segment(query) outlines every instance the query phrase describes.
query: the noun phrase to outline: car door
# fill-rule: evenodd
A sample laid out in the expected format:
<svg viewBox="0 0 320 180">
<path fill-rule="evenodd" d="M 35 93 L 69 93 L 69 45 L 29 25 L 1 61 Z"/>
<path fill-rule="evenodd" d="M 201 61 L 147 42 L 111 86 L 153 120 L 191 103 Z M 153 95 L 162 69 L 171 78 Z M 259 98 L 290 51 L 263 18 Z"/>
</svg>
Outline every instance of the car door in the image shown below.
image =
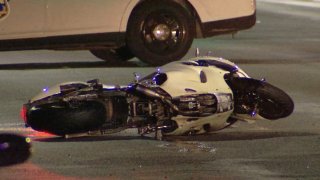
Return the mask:
<svg viewBox="0 0 320 180">
<path fill-rule="evenodd" d="M 47 21 L 46 30 L 48 36 L 71 35 L 76 34 L 90 34 L 97 33 L 114 32 L 118 32 L 122 17 L 123 13 L 131 0 L 47 0 Z"/>
<path fill-rule="evenodd" d="M 46 0 L 0 0 L 0 39 L 11 39 L 30 38 L 39 37 L 43 36 L 43 31 L 46 13 L 45 10 Z"/>
</svg>

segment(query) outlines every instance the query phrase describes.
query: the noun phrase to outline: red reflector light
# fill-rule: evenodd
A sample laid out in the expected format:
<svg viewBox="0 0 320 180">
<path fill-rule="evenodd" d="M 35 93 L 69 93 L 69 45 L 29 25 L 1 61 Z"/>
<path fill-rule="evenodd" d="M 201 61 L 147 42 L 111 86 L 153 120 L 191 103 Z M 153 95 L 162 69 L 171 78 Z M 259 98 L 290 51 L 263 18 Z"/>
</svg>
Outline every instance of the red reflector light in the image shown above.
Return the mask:
<svg viewBox="0 0 320 180">
<path fill-rule="evenodd" d="M 28 133 L 28 137 L 37 138 L 43 138 L 54 137 L 56 136 L 50 133 L 46 132 L 33 131 L 33 133 L 29 134 Z"/>
<path fill-rule="evenodd" d="M 20 116 L 23 120 L 26 124 L 27 122 L 27 109 L 25 105 L 23 105 L 20 112 Z"/>
</svg>

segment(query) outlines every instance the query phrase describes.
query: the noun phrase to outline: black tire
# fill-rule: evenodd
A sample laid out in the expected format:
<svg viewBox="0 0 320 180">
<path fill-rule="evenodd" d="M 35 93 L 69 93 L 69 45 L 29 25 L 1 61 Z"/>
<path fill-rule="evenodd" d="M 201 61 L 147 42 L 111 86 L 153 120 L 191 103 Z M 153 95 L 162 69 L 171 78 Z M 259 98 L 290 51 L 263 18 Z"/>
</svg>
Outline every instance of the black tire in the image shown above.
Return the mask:
<svg viewBox="0 0 320 180">
<path fill-rule="evenodd" d="M 75 107 L 73 107 L 68 104 L 55 103 L 38 106 L 28 113 L 28 124 L 34 129 L 39 131 L 43 131 L 57 135 L 62 136 L 69 134 L 82 133 L 87 132 L 91 130 L 97 130 L 102 126 L 105 121 L 106 117 L 106 110 L 104 104 L 98 102 L 92 101 L 86 101 L 79 104 Z"/>
<path fill-rule="evenodd" d="M 172 61 L 181 59 L 187 52 L 191 46 L 195 33 L 195 22 L 191 13 L 183 6 L 172 0 L 146 0 L 135 7 L 129 19 L 127 30 L 127 44 L 132 53 L 138 57 L 142 61 L 151 65 L 162 65 Z"/>
<path fill-rule="evenodd" d="M 129 49 L 125 46 L 114 49 L 93 49 L 89 51 L 92 53 L 92 54 L 100 59 L 104 60 L 108 62 L 119 62 L 126 61 L 134 57 L 134 56 Z"/>
<path fill-rule="evenodd" d="M 245 94 L 256 100 L 253 101 L 258 101 L 258 114 L 267 119 L 271 120 L 275 120 L 280 118 L 284 118 L 288 116 L 293 112 L 294 108 L 294 103 L 290 96 L 280 89 L 266 82 L 261 81 L 249 78 L 234 78 L 229 82 L 236 96 L 241 96 Z M 235 97 L 236 104 L 243 103 L 243 100 L 236 100 L 240 97 Z M 236 108 L 235 111 L 239 111 Z"/>
<path fill-rule="evenodd" d="M 292 113 L 294 109 L 294 105 L 293 101 L 290 97 L 290 96 L 280 89 L 268 83 L 262 82 L 260 87 L 256 91 L 258 95 L 260 100 L 258 105 L 259 109 L 259 115 L 260 115 L 265 118 L 271 120 L 275 120 L 280 118 L 284 118 L 288 116 Z"/>
</svg>

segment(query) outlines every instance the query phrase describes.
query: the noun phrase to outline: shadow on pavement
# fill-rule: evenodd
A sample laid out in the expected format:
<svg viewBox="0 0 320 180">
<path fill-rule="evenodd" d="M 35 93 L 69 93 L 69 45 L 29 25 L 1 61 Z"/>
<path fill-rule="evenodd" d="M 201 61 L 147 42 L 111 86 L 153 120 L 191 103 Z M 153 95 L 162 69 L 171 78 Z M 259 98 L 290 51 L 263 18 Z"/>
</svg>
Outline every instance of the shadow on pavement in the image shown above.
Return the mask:
<svg viewBox="0 0 320 180">
<path fill-rule="evenodd" d="M 144 63 L 139 61 L 119 61 L 113 62 L 102 61 L 100 62 L 63 62 L 41 63 L 30 63 L 8 64 L 0 64 L 0 70 L 23 70 L 44 69 L 52 69 L 75 68 L 94 68 L 117 67 L 151 67 Z M 298 64 L 315 63 L 319 63 L 320 61 L 305 60 L 277 60 L 275 59 L 265 60 L 243 59 L 231 59 L 229 60 L 237 64 Z"/>
<path fill-rule="evenodd" d="M 319 134 L 300 132 L 263 132 L 259 131 L 255 132 L 256 131 L 251 131 L 249 132 L 220 132 L 214 133 L 195 136 L 178 136 L 166 137 L 165 139 L 168 141 L 235 141 L 248 140 L 265 139 L 276 138 L 287 137 L 308 136 L 314 136 Z"/>
<path fill-rule="evenodd" d="M 30 63 L 10 64 L 0 64 L 0 70 L 24 70 L 43 69 L 54 69 L 73 68 L 95 68 L 114 67 L 136 67 L 145 66 L 134 62 L 106 62 L 102 61 L 100 62 L 71 62 L 43 63 Z"/>
<path fill-rule="evenodd" d="M 37 138 L 33 139 L 33 141 L 44 142 L 81 142 L 98 141 L 112 141 L 131 140 L 154 140 L 154 138 L 145 136 L 117 136 L 111 135 L 113 136 L 107 135 L 99 136 L 88 136 L 69 138 L 59 137 L 41 138 Z"/>
<path fill-rule="evenodd" d="M 277 138 L 286 137 L 309 136 L 315 136 L 320 134 L 309 133 L 305 132 L 264 132 L 258 131 L 260 132 L 251 131 L 253 132 L 220 132 L 208 134 L 192 136 L 193 135 L 187 136 L 167 136 L 163 138 L 163 141 L 234 141 L 249 140 L 264 139 Z M 33 139 L 34 141 L 43 142 L 81 142 L 98 141 L 133 140 L 155 140 L 154 136 L 138 136 L 134 135 L 132 136 L 128 135 L 124 136 L 108 135 L 101 136 L 88 136 L 71 138 L 67 139 L 63 137 L 38 138 Z"/>
</svg>

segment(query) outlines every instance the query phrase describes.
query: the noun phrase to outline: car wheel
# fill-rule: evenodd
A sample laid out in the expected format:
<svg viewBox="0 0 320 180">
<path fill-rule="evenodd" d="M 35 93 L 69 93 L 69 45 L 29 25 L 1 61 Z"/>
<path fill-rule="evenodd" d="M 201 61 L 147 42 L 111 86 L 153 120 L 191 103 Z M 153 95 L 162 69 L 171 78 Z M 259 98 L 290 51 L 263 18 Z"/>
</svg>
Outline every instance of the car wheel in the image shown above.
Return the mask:
<svg viewBox="0 0 320 180">
<path fill-rule="evenodd" d="M 92 53 L 92 54 L 100 59 L 107 61 L 107 62 L 126 61 L 134 57 L 134 56 L 126 46 L 121 47 L 116 49 L 93 49 L 89 51 Z"/>
<path fill-rule="evenodd" d="M 131 15 L 128 23 L 127 32 L 127 44 L 131 51 L 142 61 L 152 65 L 161 65 L 182 58 L 187 52 L 191 46 L 195 33 L 195 23 L 191 14 L 185 7 L 171 0 L 148 0 L 136 6 Z"/>
</svg>

